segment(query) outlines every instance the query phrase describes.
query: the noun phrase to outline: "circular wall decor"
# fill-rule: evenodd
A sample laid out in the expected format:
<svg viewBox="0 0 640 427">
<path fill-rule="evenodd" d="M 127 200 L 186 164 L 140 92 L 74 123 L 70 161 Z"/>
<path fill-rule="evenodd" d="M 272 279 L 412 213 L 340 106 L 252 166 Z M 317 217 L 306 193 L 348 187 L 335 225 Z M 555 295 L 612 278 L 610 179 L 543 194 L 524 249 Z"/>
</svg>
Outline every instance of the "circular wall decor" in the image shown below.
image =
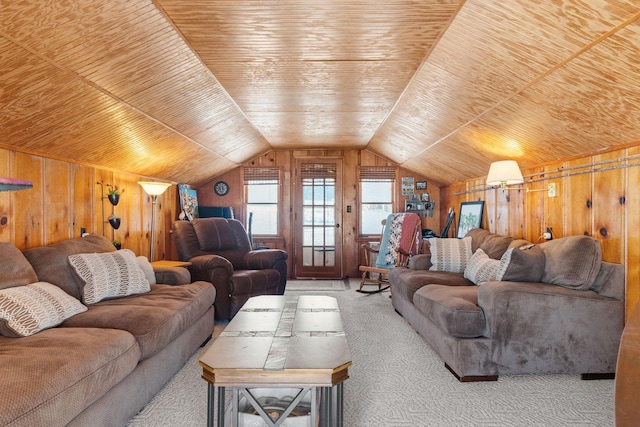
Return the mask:
<svg viewBox="0 0 640 427">
<path fill-rule="evenodd" d="M 215 194 L 219 196 L 223 196 L 227 194 L 229 191 L 229 185 L 225 182 L 223 181 L 219 181 L 214 184 L 214 190 Z"/>
</svg>

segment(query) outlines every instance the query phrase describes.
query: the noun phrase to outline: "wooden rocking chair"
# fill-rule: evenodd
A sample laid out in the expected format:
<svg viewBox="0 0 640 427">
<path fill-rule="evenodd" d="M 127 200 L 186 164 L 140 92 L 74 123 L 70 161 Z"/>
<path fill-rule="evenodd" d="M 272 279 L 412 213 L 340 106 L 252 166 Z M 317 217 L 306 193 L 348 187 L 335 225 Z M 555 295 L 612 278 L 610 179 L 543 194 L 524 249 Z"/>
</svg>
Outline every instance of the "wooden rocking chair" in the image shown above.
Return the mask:
<svg viewBox="0 0 640 427">
<path fill-rule="evenodd" d="M 358 267 L 362 274 L 362 278 L 358 292 L 367 293 L 376 293 L 389 289 L 388 273 L 391 268 L 398 266 L 406 267 L 411 255 L 419 253 L 422 246 L 421 219 L 416 213 L 395 213 L 389 215 L 387 219 L 382 221 L 382 230 L 380 242 L 374 245 L 362 244 L 364 264 Z M 378 285 L 378 290 L 367 291 L 363 290 L 363 285 Z"/>
</svg>

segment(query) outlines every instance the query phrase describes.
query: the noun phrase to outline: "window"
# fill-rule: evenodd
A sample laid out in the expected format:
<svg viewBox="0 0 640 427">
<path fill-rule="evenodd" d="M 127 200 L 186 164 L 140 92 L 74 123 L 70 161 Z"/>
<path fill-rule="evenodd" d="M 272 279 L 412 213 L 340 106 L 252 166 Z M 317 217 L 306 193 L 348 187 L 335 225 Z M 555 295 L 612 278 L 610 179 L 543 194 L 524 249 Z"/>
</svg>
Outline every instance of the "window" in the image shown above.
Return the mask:
<svg viewBox="0 0 640 427">
<path fill-rule="evenodd" d="M 259 167 L 255 168 L 243 168 L 246 199 L 247 227 L 251 234 L 260 235 L 278 235 L 279 174 L 279 168 L 275 167 L 268 167 L 262 168 Z"/>
<path fill-rule="evenodd" d="M 382 229 L 381 220 L 386 219 L 393 209 L 393 191 L 395 179 L 395 167 L 388 167 L 364 166 L 360 168 L 360 234 L 365 235 L 380 234 Z"/>
</svg>

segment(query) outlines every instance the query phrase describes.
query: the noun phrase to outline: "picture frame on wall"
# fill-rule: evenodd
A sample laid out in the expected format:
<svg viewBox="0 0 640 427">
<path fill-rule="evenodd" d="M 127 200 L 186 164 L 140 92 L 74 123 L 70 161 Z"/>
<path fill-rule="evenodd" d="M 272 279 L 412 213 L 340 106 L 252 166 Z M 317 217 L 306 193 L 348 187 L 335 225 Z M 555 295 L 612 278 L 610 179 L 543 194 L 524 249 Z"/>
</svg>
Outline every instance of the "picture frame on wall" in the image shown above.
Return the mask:
<svg viewBox="0 0 640 427">
<path fill-rule="evenodd" d="M 427 186 L 427 182 L 425 181 L 417 181 L 415 184 L 416 191 L 417 190 L 426 190 Z"/>
<path fill-rule="evenodd" d="M 484 205 L 484 201 L 475 201 L 471 202 L 461 202 L 460 211 L 458 219 L 458 225 L 457 238 L 461 239 L 466 235 L 469 230 L 476 228 L 481 228 Z"/>
<path fill-rule="evenodd" d="M 191 188 L 188 184 L 178 184 L 178 188 L 181 207 L 181 212 L 178 219 L 191 221 L 192 220 L 199 217 L 198 212 L 198 205 L 197 194 L 196 190 Z"/>
</svg>

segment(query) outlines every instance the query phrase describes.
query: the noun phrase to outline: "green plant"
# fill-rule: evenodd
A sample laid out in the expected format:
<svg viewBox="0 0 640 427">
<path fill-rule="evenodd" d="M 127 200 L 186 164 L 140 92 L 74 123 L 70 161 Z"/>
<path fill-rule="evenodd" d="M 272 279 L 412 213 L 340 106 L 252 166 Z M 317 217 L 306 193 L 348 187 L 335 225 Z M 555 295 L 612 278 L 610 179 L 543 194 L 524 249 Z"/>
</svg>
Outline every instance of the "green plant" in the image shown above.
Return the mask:
<svg viewBox="0 0 640 427">
<path fill-rule="evenodd" d="M 117 185 L 106 184 L 108 190 L 108 194 L 111 195 L 118 195 L 122 194 L 125 190 L 124 189 L 120 190 Z"/>
</svg>

